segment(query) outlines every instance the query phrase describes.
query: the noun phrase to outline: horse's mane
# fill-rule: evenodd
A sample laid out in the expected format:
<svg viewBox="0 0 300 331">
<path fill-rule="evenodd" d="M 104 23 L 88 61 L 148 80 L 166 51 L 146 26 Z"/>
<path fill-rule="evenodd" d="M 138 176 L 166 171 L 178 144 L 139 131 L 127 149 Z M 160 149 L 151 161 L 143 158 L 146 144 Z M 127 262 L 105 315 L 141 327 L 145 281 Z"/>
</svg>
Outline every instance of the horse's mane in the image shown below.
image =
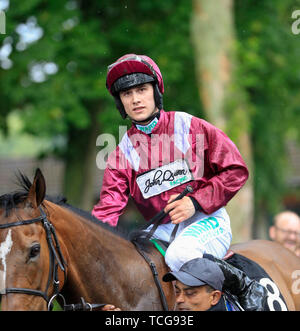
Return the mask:
<svg viewBox="0 0 300 331">
<path fill-rule="evenodd" d="M 90 213 L 67 203 L 67 198 L 66 198 L 62 196 L 53 197 L 47 196 L 47 200 L 65 208 L 68 209 L 77 215 L 87 220 L 92 222 L 97 225 L 102 227 L 119 236 L 125 239 L 128 239 L 129 234 L 127 234 L 125 230 L 119 228 L 113 227 L 106 223 L 99 220 Z"/>
<path fill-rule="evenodd" d="M 5 194 L 1 196 L 0 197 L 0 208 L 2 208 L 5 212 L 5 216 L 9 216 L 10 211 L 16 208 L 17 205 L 25 201 L 28 195 L 29 190 L 31 186 L 31 183 L 29 179 L 24 175 L 20 172 L 16 175 L 17 179 L 16 185 L 20 186 L 20 190 L 15 191 L 11 193 Z"/>
<path fill-rule="evenodd" d="M 70 210 L 76 214 L 98 225 L 119 236 L 123 238 L 132 242 L 136 242 L 143 251 L 149 252 L 149 249 L 153 246 L 149 239 L 145 240 L 145 233 L 141 230 L 133 230 L 129 233 L 125 231 L 125 229 L 113 227 L 106 223 L 100 221 L 96 218 L 90 213 L 86 211 L 82 210 L 67 203 L 67 198 L 60 196 L 56 197 L 48 197 L 47 200 L 66 208 Z"/>
<path fill-rule="evenodd" d="M 73 212 L 77 215 L 96 224 L 125 239 L 131 241 L 136 241 L 146 250 L 152 244 L 147 241 L 143 240 L 141 231 L 133 231 L 128 233 L 123 229 L 112 227 L 106 223 L 100 221 L 88 212 L 73 206 L 67 203 L 67 198 L 61 195 L 56 196 L 52 196 L 46 195 L 45 199 L 55 204 L 68 209 Z M 30 188 L 32 184 L 28 177 L 19 171 L 16 175 L 17 180 L 16 183 L 20 188 L 20 189 L 11 193 L 0 196 L 0 208 L 3 208 L 7 217 L 9 214 L 19 204 L 23 202 L 27 199 Z M 44 204 L 43 203 L 43 207 L 46 208 Z"/>
</svg>

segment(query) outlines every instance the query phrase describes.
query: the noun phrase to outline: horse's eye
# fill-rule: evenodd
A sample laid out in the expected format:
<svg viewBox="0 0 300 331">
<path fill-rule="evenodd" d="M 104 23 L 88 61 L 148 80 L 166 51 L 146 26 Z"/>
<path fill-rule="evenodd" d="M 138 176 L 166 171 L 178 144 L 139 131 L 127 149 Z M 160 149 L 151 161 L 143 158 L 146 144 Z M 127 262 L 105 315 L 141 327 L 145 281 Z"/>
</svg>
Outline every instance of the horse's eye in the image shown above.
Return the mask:
<svg viewBox="0 0 300 331">
<path fill-rule="evenodd" d="M 40 251 L 40 245 L 38 244 L 34 244 L 30 249 L 29 258 L 31 259 L 39 255 Z"/>
</svg>

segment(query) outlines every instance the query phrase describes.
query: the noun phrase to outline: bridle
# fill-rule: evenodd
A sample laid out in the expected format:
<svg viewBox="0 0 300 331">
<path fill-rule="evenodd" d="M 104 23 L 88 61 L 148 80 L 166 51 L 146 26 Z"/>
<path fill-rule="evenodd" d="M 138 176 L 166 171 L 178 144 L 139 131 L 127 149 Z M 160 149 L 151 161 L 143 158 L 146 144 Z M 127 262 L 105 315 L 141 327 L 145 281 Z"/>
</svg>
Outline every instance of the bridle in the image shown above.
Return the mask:
<svg viewBox="0 0 300 331">
<path fill-rule="evenodd" d="M 11 293 L 24 294 L 39 296 L 43 298 L 47 302 L 47 306 L 48 310 L 51 310 L 53 306 L 53 300 L 58 296 L 62 298 L 65 306 L 66 306 L 64 297 L 59 293 L 59 288 L 60 283 L 58 277 L 58 266 L 64 273 L 64 277 L 66 280 L 66 268 L 67 264 L 63 257 L 54 226 L 52 224 L 48 219 L 42 207 L 39 208 L 41 214 L 39 217 L 27 220 L 22 220 L 10 223 L 0 225 L 0 230 L 18 226 L 28 225 L 34 223 L 41 222 L 45 230 L 49 251 L 49 259 L 50 263 L 49 270 L 48 279 L 45 291 L 41 291 L 27 288 L 5 288 L 1 294 L 3 295 Z M 52 282 L 54 293 L 50 298 L 48 295 L 49 288 Z"/>
<path fill-rule="evenodd" d="M 48 279 L 45 291 L 41 291 L 27 288 L 6 288 L 0 292 L 4 295 L 11 293 L 33 295 L 42 297 L 47 303 L 47 310 L 53 310 L 53 302 L 55 298 L 59 297 L 62 299 L 64 311 L 90 311 L 101 308 L 106 305 L 106 303 L 92 304 L 85 301 L 83 297 L 80 298 L 80 303 L 76 304 L 66 304 L 66 301 L 64 297 L 60 292 L 60 282 L 58 276 L 58 267 L 64 272 L 64 283 L 67 277 L 66 270 L 67 264 L 63 256 L 56 233 L 55 229 L 51 222 L 50 222 L 41 206 L 39 208 L 41 214 L 39 217 L 27 220 L 22 220 L 15 222 L 4 224 L 0 224 L 0 229 L 6 229 L 11 227 L 20 226 L 41 222 L 45 230 L 49 251 L 49 259 L 50 263 L 49 270 Z M 53 295 L 49 298 L 48 293 L 52 281 L 53 288 Z"/>
</svg>

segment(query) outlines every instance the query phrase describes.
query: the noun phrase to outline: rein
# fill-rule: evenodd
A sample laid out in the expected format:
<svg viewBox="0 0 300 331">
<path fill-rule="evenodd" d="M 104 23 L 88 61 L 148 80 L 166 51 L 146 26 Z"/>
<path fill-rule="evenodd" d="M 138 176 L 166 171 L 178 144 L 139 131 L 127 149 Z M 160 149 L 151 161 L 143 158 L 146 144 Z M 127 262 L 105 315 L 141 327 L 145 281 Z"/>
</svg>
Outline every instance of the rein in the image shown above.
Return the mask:
<svg viewBox="0 0 300 331">
<path fill-rule="evenodd" d="M 158 289 L 159 294 L 164 311 L 169 311 L 168 306 L 166 298 L 161 284 L 159 280 L 158 273 L 155 264 L 145 253 L 136 240 L 131 241 L 135 246 L 140 255 L 143 257 L 148 264 L 151 270 L 156 285 Z M 161 224 L 162 220 L 166 217 L 168 213 L 165 213 L 163 209 L 158 213 L 145 225 L 140 230 L 144 230 L 149 227 L 149 223 L 153 225 L 150 231 L 146 234 L 145 239 L 150 240 L 158 227 Z M 187 185 L 183 191 L 171 202 L 173 202 L 181 199 L 189 193 L 193 192 L 193 189 L 191 185 Z M 178 228 L 178 224 L 176 224 L 171 234 L 169 244 L 173 241 L 176 235 Z"/>
<path fill-rule="evenodd" d="M 3 295 L 12 293 L 33 295 L 42 297 L 47 303 L 47 309 L 52 310 L 53 306 L 53 302 L 56 297 L 61 297 L 64 304 L 63 308 L 65 311 L 70 310 L 91 310 L 102 307 L 106 304 L 92 304 L 85 302 L 83 298 L 81 298 L 81 303 L 77 304 L 71 304 L 67 305 L 64 297 L 59 291 L 59 286 L 60 282 L 58 278 L 58 267 L 64 272 L 64 279 L 66 279 L 66 268 L 67 264 L 63 257 L 54 226 L 52 224 L 48 219 L 43 209 L 39 207 L 41 215 L 39 217 L 27 220 L 23 220 L 19 221 L 0 225 L 0 230 L 18 226 L 28 225 L 34 223 L 41 222 L 45 230 L 49 251 L 49 259 L 50 263 L 48 279 L 45 291 L 36 290 L 27 288 L 5 288 L 1 294 Z M 49 299 L 48 293 L 51 283 L 51 279 L 54 291 L 54 293 Z"/>
<path fill-rule="evenodd" d="M 149 221 L 140 229 L 142 230 L 146 230 L 144 229 L 148 228 L 152 223 L 153 225 L 151 229 L 147 234 L 145 238 L 149 240 L 153 235 L 156 230 L 161 223 L 164 218 L 169 214 L 163 211 L 165 210 L 163 209 L 159 212 Z M 191 185 L 187 185 L 183 191 L 173 200 L 171 201 L 173 202 L 181 199 L 189 193 L 193 193 L 193 189 Z M 171 234 L 169 243 L 171 243 L 174 239 L 175 238 L 178 227 L 179 224 L 176 224 Z"/>
</svg>

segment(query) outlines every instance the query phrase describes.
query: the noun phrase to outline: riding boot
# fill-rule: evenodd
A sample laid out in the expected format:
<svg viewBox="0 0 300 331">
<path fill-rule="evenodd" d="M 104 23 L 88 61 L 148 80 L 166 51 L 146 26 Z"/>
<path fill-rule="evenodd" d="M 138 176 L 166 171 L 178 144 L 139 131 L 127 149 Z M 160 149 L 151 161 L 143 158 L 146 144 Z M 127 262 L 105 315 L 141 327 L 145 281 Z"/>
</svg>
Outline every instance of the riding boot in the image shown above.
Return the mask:
<svg viewBox="0 0 300 331">
<path fill-rule="evenodd" d="M 225 261 L 217 258 L 213 256 L 213 260 L 219 266 L 223 273 L 225 278 L 223 286 L 223 290 L 229 292 L 237 297 L 240 304 L 245 311 L 264 311 L 267 298 L 267 291 L 265 287 L 255 280 L 249 278 L 243 271 L 236 268 Z M 212 257 L 212 255 L 209 256 Z"/>
</svg>

